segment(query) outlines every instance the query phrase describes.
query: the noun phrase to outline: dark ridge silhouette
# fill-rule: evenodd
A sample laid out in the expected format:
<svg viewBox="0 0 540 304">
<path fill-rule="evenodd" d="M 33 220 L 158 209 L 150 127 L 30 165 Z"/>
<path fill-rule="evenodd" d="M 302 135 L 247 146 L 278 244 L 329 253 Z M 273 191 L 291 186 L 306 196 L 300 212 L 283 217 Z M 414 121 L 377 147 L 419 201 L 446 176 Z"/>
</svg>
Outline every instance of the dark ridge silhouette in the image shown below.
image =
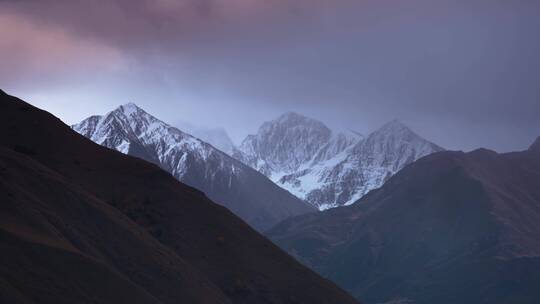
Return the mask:
<svg viewBox="0 0 540 304">
<path fill-rule="evenodd" d="M 357 303 L 354 299 L 333 284 L 298 263 L 226 209 L 210 201 L 202 192 L 178 182 L 171 175 L 152 164 L 97 145 L 71 130 L 57 118 L 14 97 L 3 95 L 0 99 L 0 215 L 0 303 L 284 303 Z"/>
</svg>

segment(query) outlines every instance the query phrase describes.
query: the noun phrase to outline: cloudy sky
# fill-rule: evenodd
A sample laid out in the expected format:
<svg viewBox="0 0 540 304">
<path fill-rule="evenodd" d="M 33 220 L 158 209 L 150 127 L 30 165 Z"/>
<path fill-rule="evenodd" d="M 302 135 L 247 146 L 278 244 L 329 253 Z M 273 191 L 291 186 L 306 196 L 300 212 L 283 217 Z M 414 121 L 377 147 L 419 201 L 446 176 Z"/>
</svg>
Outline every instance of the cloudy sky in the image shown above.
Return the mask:
<svg viewBox="0 0 540 304">
<path fill-rule="evenodd" d="M 223 126 L 237 142 L 260 125 L 286 111 L 295 111 L 319 119 L 336 128 L 350 128 L 366 133 L 395 118 L 409 125 L 420 134 L 447 148 L 469 150 L 482 146 L 500 151 L 525 149 L 540 132 L 540 0 L 180 0 L 0 0 L 0 84 L 1 88 L 55 114 L 68 123 L 74 123 L 92 114 L 104 113 L 123 103 L 134 102 L 168 123 L 183 121 L 210 127 Z"/>
</svg>

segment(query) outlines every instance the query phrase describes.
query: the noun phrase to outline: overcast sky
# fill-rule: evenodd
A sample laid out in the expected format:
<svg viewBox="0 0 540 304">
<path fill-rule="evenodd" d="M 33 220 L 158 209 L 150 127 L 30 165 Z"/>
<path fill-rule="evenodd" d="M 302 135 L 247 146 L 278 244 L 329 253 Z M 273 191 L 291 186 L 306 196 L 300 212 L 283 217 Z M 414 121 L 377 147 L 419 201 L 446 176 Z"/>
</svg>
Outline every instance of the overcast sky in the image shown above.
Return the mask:
<svg viewBox="0 0 540 304">
<path fill-rule="evenodd" d="M 321 120 L 333 127 L 350 128 L 367 133 L 388 121 L 397 118 L 425 137 L 446 148 L 469 150 L 482 146 L 500 151 L 525 149 L 540 133 L 540 0 L 200 0 L 0 0 L 0 84 L 1 88 L 57 115 L 67 123 L 74 123 L 92 114 L 104 113 L 124 103 L 135 102 L 156 116 L 170 123 L 181 121 L 212 127 L 224 127 L 237 143 L 262 123 L 287 111 L 295 111 Z"/>
</svg>

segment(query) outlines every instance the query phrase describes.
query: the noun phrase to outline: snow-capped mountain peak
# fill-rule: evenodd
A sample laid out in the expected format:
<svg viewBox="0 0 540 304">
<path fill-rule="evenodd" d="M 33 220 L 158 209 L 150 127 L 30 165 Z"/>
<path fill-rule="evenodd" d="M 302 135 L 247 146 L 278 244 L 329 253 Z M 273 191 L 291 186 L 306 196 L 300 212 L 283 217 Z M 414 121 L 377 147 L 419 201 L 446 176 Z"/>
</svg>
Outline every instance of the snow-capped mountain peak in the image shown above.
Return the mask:
<svg viewBox="0 0 540 304">
<path fill-rule="evenodd" d="M 293 112 L 288 112 L 274 120 L 263 124 L 257 134 L 248 136 L 243 142 L 234 156 L 266 175 L 279 185 L 322 210 L 332 207 L 351 204 L 371 190 L 380 187 L 388 178 L 406 165 L 421 157 L 443 149 L 419 136 L 403 123 L 397 120 L 392 120 L 365 137 L 357 132 L 348 130 L 337 132 L 331 130 L 323 123 Z"/>
<path fill-rule="evenodd" d="M 426 140 L 418 135 L 407 126 L 398 120 L 393 120 L 373 132 L 363 141 L 353 148 L 353 154 L 360 158 L 359 161 L 388 169 L 388 177 L 396 173 L 406 165 L 424 156 L 444 149 Z M 362 161 L 360 156 L 366 157 Z"/>
<path fill-rule="evenodd" d="M 259 129 L 258 134 L 267 132 L 271 132 L 278 128 L 284 128 L 282 127 L 290 128 L 305 129 L 309 129 L 309 131 L 313 131 L 330 132 L 330 129 L 320 121 L 304 116 L 295 112 L 287 112 L 274 120 L 263 123 Z"/>
<path fill-rule="evenodd" d="M 268 176 L 296 171 L 303 164 L 311 160 L 319 150 L 332 137 L 332 131 L 321 122 L 301 115 L 293 112 L 288 112 L 274 120 L 263 123 L 256 135 L 249 135 L 242 143 L 234 155 L 244 162 Z"/>
<path fill-rule="evenodd" d="M 133 103 L 127 103 L 102 116 L 92 116 L 78 124 L 74 125 L 73 129 L 97 143 L 117 150 L 124 153 L 132 153 L 142 158 L 151 158 L 154 163 L 161 161 L 156 153 L 147 156 L 148 149 L 143 149 L 140 147 L 151 144 L 154 145 L 159 149 L 173 153 L 178 150 L 182 150 L 186 145 L 198 151 L 200 157 L 204 158 L 208 155 L 203 148 L 204 144 L 203 142 L 159 120 L 142 109 Z M 166 144 L 170 146 L 165 148 Z M 182 174 L 179 170 L 178 174 Z"/>
<path fill-rule="evenodd" d="M 161 121 L 148 113 L 133 103 L 127 103 L 102 116 L 93 116 L 72 127 L 73 129 L 97 143 L 127 154 L 132 154 L 141 158 L 148 159 L 155 163 L 163 165 L 168 159 L 172 159 L 179 155 L 184 155 L 189 151 L 190 156 L 204 161 L 214 152 L 210 145 Z M 168 164 L 166 169 L 179 179 L 183 177 L 189 168 L 185 162 L 178 162 L 174 164 Z"/>
<path fill-rule="evenodd" d="M 368 137 L 376 138 L 380 140 L 380 139 L 395 138 L 421 138 L 405 124 L 398 120 L 394 119 L 394 120 L 390 121 L 371 133 L 370 133 Z"/>
<path fill-rule="evenodd" d="M 329 139 L 332 133 L 330 129 L 321 122 L 293 112 L 289 112 L 282 115 L 275 120 L 263 123 L 255 137 L 259 144 L 272 143 L 277 144 L 276 149 L 283 148 L 283 145 L 295 143 L 302 144 L 301 148 L 305 150 L 296 152 L 302 152 L 303 156 L 299 153 L 295 154 L 296 157 L 305 158 L 309 158 L 314 152 L 314 146 L 320 142 Z"/>
</svg>

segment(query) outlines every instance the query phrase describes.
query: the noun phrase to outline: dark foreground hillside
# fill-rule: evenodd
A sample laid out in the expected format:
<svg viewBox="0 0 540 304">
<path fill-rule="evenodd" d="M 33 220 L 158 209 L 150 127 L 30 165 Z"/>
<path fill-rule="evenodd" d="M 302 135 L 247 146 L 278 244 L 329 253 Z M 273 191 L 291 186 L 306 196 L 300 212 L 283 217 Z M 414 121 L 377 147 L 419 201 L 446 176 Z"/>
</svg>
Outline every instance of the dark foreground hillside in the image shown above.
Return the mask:
<svg viewBox="0 0 540 304">
<path fill-rule="evenodd" d="M 0 91 L 0 290 L 0 303 L 357 303 L 349 295 L 301 265 L 261 236 L 224 208 L 211 202 L 204 194 L 175 180 L 172 176 L 151 164 L 99 146 L 79 135 L 53 116 Z"/>
<path fill-rule="evenodd" d="M 368 303 L 423 303 L 427 304 L 482 303 L 540 303 L 540 190 L 540 139 L 526 151 L 503 154 L 481 149 L 469 153 L 457 152 L 441 152 L 423 158 L 404 169 L 379 189 L 371 193 L 352 206 L 322 213 L 291 218 L 268 233 L 270 237 L 304 263 Z"/>
</svg>

